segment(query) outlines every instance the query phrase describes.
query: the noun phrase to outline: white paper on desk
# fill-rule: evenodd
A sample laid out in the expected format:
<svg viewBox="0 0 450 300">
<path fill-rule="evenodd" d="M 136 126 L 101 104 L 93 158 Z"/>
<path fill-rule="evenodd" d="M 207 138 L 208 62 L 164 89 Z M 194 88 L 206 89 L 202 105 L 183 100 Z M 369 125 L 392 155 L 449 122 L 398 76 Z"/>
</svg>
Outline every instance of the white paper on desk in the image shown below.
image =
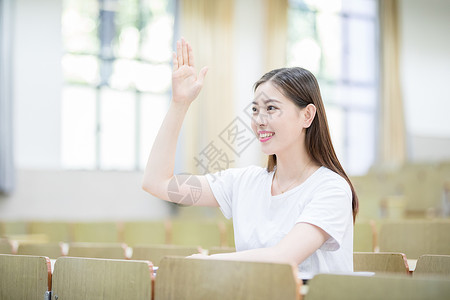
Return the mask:
<svg viewBox="0 0 450 300">
<path fill-rule="evenodd" d="M 373 276 L 376 274 L 373 272 L 369 272 L 363 271 L 365 272 L 350 272 L 334 273 L 330 273 L 328 274 L 342 275 L 361 276 Z M 316 274 L 309 273 L 305 272 L 298 272 L 298 278 L 304 280 L 309 280 L 313 278 Z"/>
<path fill-rule="evenodd" d="M 313 278 L 315 274 L 306 272 L 298 272 L 298 278 L 304 280 L 308 280 Z"/>
<path fill-rule="evenodd" d="M 359 271 L 361 272 L 356 272 L 350 273 L 347 275 L 362 276 L 374 276 L 375 274 L 375 272 L 363 271 Z"/>
</svg>

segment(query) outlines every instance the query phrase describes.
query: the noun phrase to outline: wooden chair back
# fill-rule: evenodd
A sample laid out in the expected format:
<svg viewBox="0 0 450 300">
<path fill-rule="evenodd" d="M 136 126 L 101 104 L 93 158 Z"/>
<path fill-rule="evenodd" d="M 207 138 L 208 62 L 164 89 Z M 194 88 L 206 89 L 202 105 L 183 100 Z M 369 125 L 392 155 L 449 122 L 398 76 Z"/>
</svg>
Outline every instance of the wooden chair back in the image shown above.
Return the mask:
<svg viewBox="0 0 450 300">
<path fill-rule="evenodd" d="M 0 236 L 17 235 L 24 235 L 28 233 L 28 230 L 27 223 L 23 221 L 3 221 L 1 222 L 0 223 Z"/>
<path fill-rule="evenodd" d="M 442 279 L 417 279 L 412 277 L 399 275 L 389 275 L 361 276 L 325 274 L 318 274 L 311 279 L 308 283 L 308 290 L 304 298 L 306 300 L 358 300 L 362 299 L 369 300 L 377 300 L 381 299 L 390 300 L 433 299 L 447 299 L 450 294 L 450 281 Z"/>
<path fill-rule="evenodd" d="M 162 259 L 167 256 L 181 256 L 185 257 L 193 254 L 200 253 L 202 251 L 200 247 L 193 247 L 170 245 L 139 245 L 133 248 L 133 253 L 131 258 L 135 260 L 148 260 L 152 262 L 154 266 L 159 266 Z"/>
<path fill-rule="evenodd" d="M 233 247 L 213 247 L 209 249 L 208 254 L 210 255 L 224 253 L 229 253 L 236 252 L 236 249 Z"/>
<path fill-rule="evenodd" d="M 45 234 L 47 237 L 49 242 L 70 242 L 70 224 L 66 222 L 53 222 L 35 221 L 29 223 L 29 234 Z"/>
<path fill-rule="evenodd" d="M 416 217 L 423 218 L 427 217 L 427 213 L 434 210 L 441 205 L 442 197 L 443 180 L 440 176 L 437 165 L 427 163 L 423 164 L 408 164 L 403 166 L 402 170 L 397 174 L 401 177 L 406 203 L 406 217 Z"/>
<path fill-rule="evenodd" d="M 119 225 L 115 222 L 83 222 L 72 224 L 71 242 L 80 242 L 103 243 L 115 243 L 119 242 L 119 237 L 121 234 L 119 229 Z"/>
<path fill-rule="evenodd" d="M 54 268 L 53 279 L 52 300 L 65 299 L 106 299 L 110 300 L 129 299 L 152 299 L 152 289 L 153 267 L 150 262 L 144 261 L 116 260 L 63 257 L 56 260 Z"/>
<path fill-rule="evenodd" d="M 418 259 L 420 255 L 428 254 L 445 255 L 450 254 L 450 220 L 422 220 L 406 221 L 381 223 L 379 238 L 379 247 L 380 252 L 399 252 L 403 253 L 410 259 Z"/>
<path fill-rule="evenodd" d="M 208 299 L 239 300 L 243 299 L 248 300 L 282 299 L 286 300 L 299 299 L 300 282 L 297 276 L 297 268 L 287 264 L 236 261 L 191 259 L 172 257 L 163 258 L 157 274 L 155 284 L 155 300 L 166 299 L 189 300 Z"/>
<path fill-rule="evenodd" d="M 16 244 L 35 243 L 47 243 L 48 239 L 46 235 L 44 234 L 12 234 L 10 235 L 6 235 L 5 237 Z"/>
<path fill-rule="evenodd" d="M 388 253 L 358 252 L 354 252 L 353 256 L 354 270 L 356 272 L 363 272 L 388 273 L 409 274 L 409 268 L 406 256 L 401 253 Z"/>
<path fill-rule="evenodd" d="M 112 259 L 126 259 L 126 251 L 127 245 L 120 243 L 69 243 L 68 256 L 73 257 L 99 258 Z"/>
<path fill-rule="evenodd" d="M 221 228 L 218 221 L 208 221 L 204 220 L 200 221 L 190 220 L 172 220 L 171 224 L 170 239 L 170 243 L 176 245 L 190 246 L 195 245 L 200 245 L 205 248 L 209 248 L 215 246 L 222 246 L 222 241 L 221 239 L 222 235 Z"/>
<path fill-rule="evenodd" d="M 12 242 L 7 239 L 0 239 L 0 254 L 14 254 Z"/>
<path fill-rule="evenodd" d="M 234 230 L 234 226 L 232 220 L 229 220 L 225 219 L 223 223 L 224 223 L 225 231 L 225 244 L 222 246 L 229 247 L 235 247 Z"/>
<path fill-rule="evenodd" d="M 381 209 L 380 204 L 381 200 L 387 196 L 391 195 L 395 195 L 401 192 L 396 185 L 394 180 L 387 180 L 387 178 L 391 176 L 383 172 L 382 176 L 376 171 L 363 176 L 353 176 L 350 178 L 360 201 L 360 209 L 358 213 L 358 220 L 371 220 L 380 218 Z"/>
<path fill-rule="evenodd" d="M 168 240 L 167 234 L 168 226 L 167 222 L 159 221 L 141 221 L 137 222 L 123 222 L 123 242 L 132 247 L 141 244 L 166 244 Z"/>
<path fill-rule="evenodd" d="M 52 259 L 56 259 L 62 256 L 63 256 L 63 252 L 62 245 L 61 243 L 39 243 L 35 244 L 29 243 L 25 243 L 27 244 L 19 244 L 17 251 L 18 256 L 19 255 L 27 255 L 44 256 L 48 257 Z"/>
<path fill-rule="evenodd" d="M 354 228 L 354 244 L 353 242 L 355 252 L 373 252 L 377 246 L 377 236 L 376 227 L 374 221 L 369 222 L 355 223 Z"/>
<path fill-rule="evenodd" d="M 0 299 L 19 299 L 40 300 L 48 298 L 48 293 L 51 289 L 51 266 L 49 258 L 36 256 L 6 255 L 0 254 Z"/>
<path fill-rule="evenodd" d="M 417 260 L 416 267 L 413 273 L 414 276 L 418 276 L 436 275 L 450 277 L 450 255 L 423 255 Z"/>
</svg>

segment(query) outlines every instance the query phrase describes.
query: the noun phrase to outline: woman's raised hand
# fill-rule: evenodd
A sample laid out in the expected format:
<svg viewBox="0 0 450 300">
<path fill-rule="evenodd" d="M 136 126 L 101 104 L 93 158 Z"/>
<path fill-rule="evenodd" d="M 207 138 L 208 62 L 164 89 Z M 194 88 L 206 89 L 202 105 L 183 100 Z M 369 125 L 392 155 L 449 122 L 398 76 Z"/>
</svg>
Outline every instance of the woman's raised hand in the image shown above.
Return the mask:
<svg viewBox="0 0 450 300">
<path fill-rule="evenodd" d="M 197 75 L 194 63 L 194 59 L 192 47 L 182 38 L 181 41 L 177 41 L 177 53 L 173 53 L 173 63 L 172 86 L 172 91 L 173 101 L 177 103 L 190 105 L 198 95 L 203 85 L 204 79 L 208 70 L 208 67 L 203 67 Z"/>
</svg>

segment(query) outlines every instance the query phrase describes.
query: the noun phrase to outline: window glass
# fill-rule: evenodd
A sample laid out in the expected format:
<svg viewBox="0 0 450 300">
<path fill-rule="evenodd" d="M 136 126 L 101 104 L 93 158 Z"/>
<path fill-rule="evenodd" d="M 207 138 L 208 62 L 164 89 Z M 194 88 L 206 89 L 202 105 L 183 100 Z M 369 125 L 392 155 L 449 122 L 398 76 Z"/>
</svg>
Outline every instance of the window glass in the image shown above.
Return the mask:
<svg viewBox="0 0 450 300">
<path fill-rule="evenodd" d="M 348 121 L 348 140 L 350 144 L 347 151 L 347 163 L 349 168 L 356 174 L 363 174 L 370 168 L 372 163 L 375 159 L 375 141 L 374 137 L 376 129 L 374 126 L 375 122 L 375 116 L 372 110 L 365 111 L 361 110 L 353 110 L 347 115 Z"/>
<path fill-rule="evenodd" d="M 325 106 L 328 124 L 330 129 L 330 133 L 332 140 L 333 145 L 337 155 L 340 159 L 342 165 L 345 161 L 345 118 L 345 114 L 343 108 L 335 105 L 329 104 Z"/>
<path fill-rule="evenodd" d="M 95 145 L 96 141 L 96 90 L 82 86 L 68 86 L 63 89 L 62 102 L 62 164 L 68 168 L 87 169 L 95 168 L 96 162 L 96 149 Z"/>
<path fill-rule="evenodd" d="M 64 53 L 62 60 L 64 79 L 63 97 L 62 146 L 63 167 L 77 169 L 133 170 L 143 168 L 143 157 L 147 155 L 159 127 L 160 119 L 165 113 L 170 96 L 171 76 L 171 57 L 172 53 L 175 0 L 63 0 L 62 27 Z"/>
<path fill-rule="evenodd" d="M 130 92 L 123 92 L 112 90 L 107 88 L 103 88 L 100 93 L 100 129 L 101 136 L 100 143 L 100 169 L 118 169 L 125 170 L 134 168 L 135 158 L 134 160 L 135 150 L 135 101 L 134 94 Z"/>
<path fill-rule="evenodd" d="M 144 168 L 147 162 L 148 157 L 155 138 L 156 138 L 157 132 L 154 130 L 148 130 L 155 128 L 160 128 L 165 115 L 160 113 L 160 111 L 166 111 L 168 108 L 168 97 L 163 95 L 156 95 L 148 94 L 142 96 L 141 101 L 140 115 L 141 123 L 140 138 L 141 142 L 140 155 L 140 167 Z"/>
<path fill-rule="evenodd" d="M 373 21 L 365 19 L 355 18 L 350 18 L 348 21 L 348 63 L 349 67 L 347 79 L 354 82 L 371 83 L 375 82 L 375 78 L 376 70 L 375 71 L 376 56 L 375 52 L 376 48 L 375 25 Z"/>
<path fill-rule="evenodd" d="M 376 50 L 378 46 L 377 29 L 377 0 L 289 0 L 287 56 L 289 66 L 298 66 L 308 69 L 317 77 L 326 109 L 333 143 L 338 156 L 348 173 L 352 175 L 360 175 L 368 171 L 375 158 L 376 121 L 378 92 L 377 65 L 378 59 Z"/>
<path fill-rule="evenodd" d="M 342 37 L 342 20 L 338 15 L 331 13 L 318 13 L 316 18 L 317 26 L 317 35 L 318 43 L 322 51 L 321 71 L 319 76 L 330 80 L 339 80 L 342 75 L 342 59 L 343 52 Z"/>
</svg>

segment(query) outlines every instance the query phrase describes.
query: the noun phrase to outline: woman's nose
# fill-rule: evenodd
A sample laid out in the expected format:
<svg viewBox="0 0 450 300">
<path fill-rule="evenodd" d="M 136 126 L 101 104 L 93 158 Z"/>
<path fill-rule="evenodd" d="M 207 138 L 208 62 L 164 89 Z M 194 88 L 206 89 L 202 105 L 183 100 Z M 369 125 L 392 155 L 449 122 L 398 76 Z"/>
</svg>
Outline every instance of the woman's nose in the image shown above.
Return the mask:
<svg viewBox="0 0 450 300">
<path fill-rule="evenodd" d="M 258 126 L 263 127 L 267 125 L 267 116 L 264 114 L 259 113 L 256 119 L 256 121 Z"/>
</svg>

